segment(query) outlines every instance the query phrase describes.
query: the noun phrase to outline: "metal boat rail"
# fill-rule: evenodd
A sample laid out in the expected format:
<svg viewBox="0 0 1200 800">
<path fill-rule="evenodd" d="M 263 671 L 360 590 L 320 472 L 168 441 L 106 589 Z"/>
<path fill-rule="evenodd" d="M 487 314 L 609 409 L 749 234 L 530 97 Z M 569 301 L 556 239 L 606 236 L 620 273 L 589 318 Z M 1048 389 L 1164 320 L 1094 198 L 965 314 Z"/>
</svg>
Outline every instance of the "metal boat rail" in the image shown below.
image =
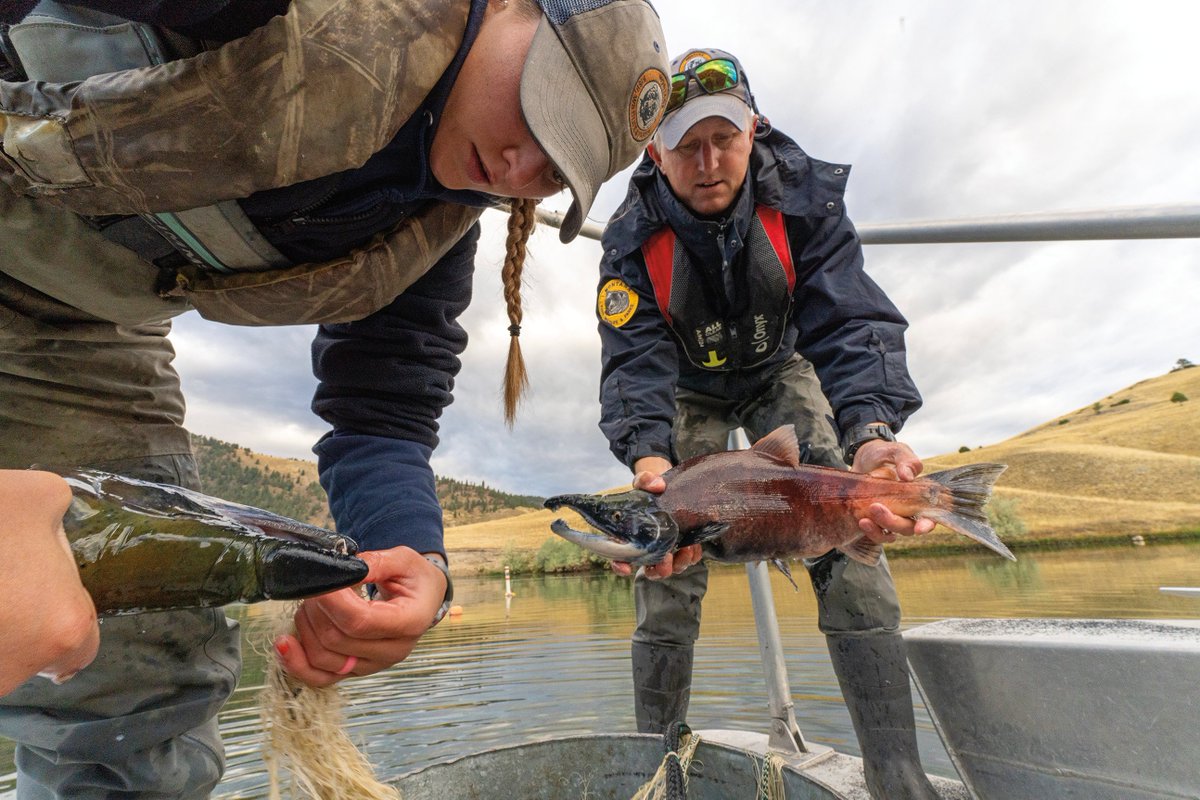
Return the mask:
<svg viewBox="0 0 1200 800">
<path fill-rule="evenodd" d="M 1140 239 L 1200 238 L 1200 204 L 1173 204 L 1065 212 L 1042 212 L 954 219 L 855 224 L 863 245 L 1106 240 Z M 561 227 L 564 214 L 539 208 L 536 213 L 538 221 L 556 228 Z M 603 226 L 587 220 L 580 232 L 581 236 L 597 240 L 601 238 Z"/>
</svg>

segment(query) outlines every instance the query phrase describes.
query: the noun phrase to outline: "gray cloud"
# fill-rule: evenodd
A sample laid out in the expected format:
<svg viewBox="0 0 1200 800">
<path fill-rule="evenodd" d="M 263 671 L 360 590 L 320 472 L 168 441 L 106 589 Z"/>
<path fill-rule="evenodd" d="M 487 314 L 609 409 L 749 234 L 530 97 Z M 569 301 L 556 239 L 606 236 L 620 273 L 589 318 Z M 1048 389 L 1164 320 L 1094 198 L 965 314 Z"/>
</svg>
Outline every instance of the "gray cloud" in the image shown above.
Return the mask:
<svg viewBox="0 0 1200 800">
<path fill-rule="evenodd" d="M 742 0 L 734 17 L 727 2 L 658 0 L 671 53 L 693 46 L 717 46 L 740 55 L 764 113 L 815 157 L 854 164 L 847 200 L 853 218 L 860 223 L 1199 201 L 1200 104 L 1195 103 L 1194 78 L 1200 67 L 1192 39 L 1200 21 L 1200 6 L 1184 2 L 1032 2 L 795 2 Z M 867 268 L 910 318 L 909 362 L 927 403 L 905 428 L 904 438 L 925 456 L 1000 440 L 1167 369 L 1180 357 L 1199 359 L 1200 326 L 1193 309 L 1200 288 L 1196 240 L 868 247 Z M 513 432 L 501 420 L 499 390 L 508 340 L 498 275 L 502 251 L 502 217 L 489 214 L 477 269 L 475 301 L 462 320 L 472 338 L 434 462 L 437 472 L 518 492 L 549 494 L 617 484 L 629 480 L 596 428 L 599 351 L 593 309 L 599 245 L 581 240 L 563 247 L 552 230 L 536 233 L 527 278 L 522 342 L 534 387 Z M 324 426 L 307 411 L 313 385 L 307 357 L 311 328 L 253 331 L 215 326 L 189 318 L 178 323 L 175 336 L 192 429 L 274 453 L 304 457 Z M 603 187 L 592 216 L 602 223 L 625 195 L 626 173 Z"/>
</svg>

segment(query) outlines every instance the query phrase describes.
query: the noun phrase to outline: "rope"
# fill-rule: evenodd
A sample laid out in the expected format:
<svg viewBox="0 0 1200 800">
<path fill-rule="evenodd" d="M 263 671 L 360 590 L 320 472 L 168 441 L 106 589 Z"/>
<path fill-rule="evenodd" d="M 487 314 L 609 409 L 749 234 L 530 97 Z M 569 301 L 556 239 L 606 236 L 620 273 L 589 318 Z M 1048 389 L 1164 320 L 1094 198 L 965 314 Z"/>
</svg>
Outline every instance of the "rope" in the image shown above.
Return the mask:
<svg viewBox="0 0 1200 800">
<path fill-rule="evenodd" d="M 769 751 L 761 762 L 755 761 L 757 790 L 756 791 L 756 800 L 786 800 L 782 771 L 785 761 L 779 753 Z"/>
<path fill-rule="evenodd" d="M 663 739 L 664 757 L 653 777 L 636 792 L 631 800 L 687 800 L 687 773 L 700 740 L 684 722 L 676 722 L 668 726 Z"/>
</svg>

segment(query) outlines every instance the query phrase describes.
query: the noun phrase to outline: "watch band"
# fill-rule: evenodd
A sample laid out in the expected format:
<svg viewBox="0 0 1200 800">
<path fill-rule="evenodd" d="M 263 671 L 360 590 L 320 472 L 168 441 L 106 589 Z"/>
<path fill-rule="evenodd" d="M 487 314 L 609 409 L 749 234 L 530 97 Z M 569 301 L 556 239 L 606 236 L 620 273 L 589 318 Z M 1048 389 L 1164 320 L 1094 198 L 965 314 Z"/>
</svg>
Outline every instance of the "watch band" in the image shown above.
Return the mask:
<svg viewBox="0 0 1200 800">
<path fill-rule="evenodd" d="M 438 568 L 445 575 L 447 583 L 445 595 L 442 604 L 436 613 L 432 622 L 431 627 L 441 621 L 446 615 L 450 609 L 453 598 L 453 585 L 448 566 L 440 557 L 428 555 L 422 555 L 426 560 Z"/>
<path fill-rule="evenodd" d="M 847 465 L 853 465 L 855 456 L 862 445 L 874 440 L 882 440 L 895 443 L 896 438 L 890 427 L 883 423 L 873 423 L 858 427 L 852 430 L 851 435 L 847 437 L 850 442 L 845 451 L 844 460 Z"/>
</svg>

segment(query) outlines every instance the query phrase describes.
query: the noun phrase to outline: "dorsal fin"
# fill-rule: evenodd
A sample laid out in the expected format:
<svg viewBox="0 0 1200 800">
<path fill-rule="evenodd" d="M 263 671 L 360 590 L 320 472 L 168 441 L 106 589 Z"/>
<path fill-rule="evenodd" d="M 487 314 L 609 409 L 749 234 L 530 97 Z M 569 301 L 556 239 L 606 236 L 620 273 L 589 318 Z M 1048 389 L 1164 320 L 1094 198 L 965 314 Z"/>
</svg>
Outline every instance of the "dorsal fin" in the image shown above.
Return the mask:
<svg viewBox="0 0 1200 800">
<path fill-rule="evenodd" d="M 799 467 L 801 463 L 799 444 L 795 432 L 794 425 L 788 424 L 780 427 L 760 439 L 752 446 L 752 450 L 774 457 L 783 461 L 794 467 Z"/>
</svg>

